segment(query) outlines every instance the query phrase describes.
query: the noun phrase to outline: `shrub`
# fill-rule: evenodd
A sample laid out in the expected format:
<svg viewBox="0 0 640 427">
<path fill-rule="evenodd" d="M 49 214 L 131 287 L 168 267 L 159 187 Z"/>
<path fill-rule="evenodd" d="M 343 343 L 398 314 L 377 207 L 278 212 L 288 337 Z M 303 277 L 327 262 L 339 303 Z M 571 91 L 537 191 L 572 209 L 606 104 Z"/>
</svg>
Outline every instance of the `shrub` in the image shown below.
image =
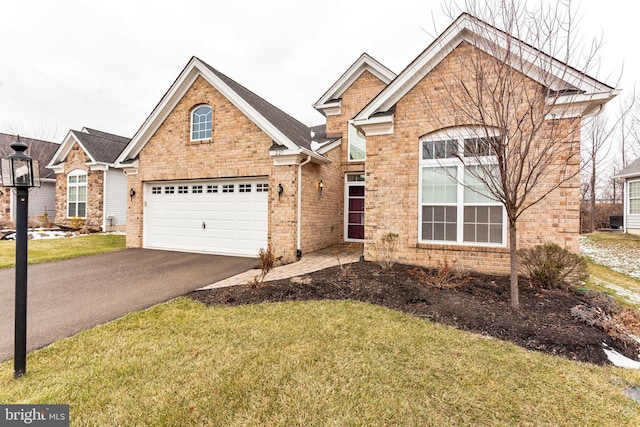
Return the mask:
<svg viewBox="0 0 640 427">
<path fill-rule="evenodd" d="M 395 262 L 397 245 L 399 235 L 390 232 L 383 235 L 380 240 L 372 243 L 373 250 L 376 254 L 377 263 L 385 270 L 390 270 L 393 266 Z"/>
<path fill-rule="evenodd" d="M 546 288 L 560 288 L 564 289 L 572 287 L 572 283 L 585 280 L 587 276 L 587 268 L 586 261 L 578 255 L 574 254 L 554 243 L 550 243 L 529 248 L 519 250 L 518 255 L 522 272 L 526 274 L 533 284 Z"/>
<path fill-rule="evenodd" d="M 448 289 L 462 286 L 468 283 L 471 279 L 468 273 L 461 271 L 454 267 L 455 261 L 452 265 L 445 256 L 443 261 L 438 262 L 438 268 L 430 272 L 417 268 L 407 270 L 407 273 L 416 277 L 420 283 L 426 285 L 439 289 Z"/>
<path fill-rule="evenodd" d="M 75 230 L 79 230 L 83 228 L 85 224 L 85 222 L 83 218 L 77 217 L 73 217 L 69 219 L 70 227 Z"/>
<path fill-rule="evenodd" d="M 263 248 L 260 249 L 259 253 L 261 273 L 259 275 L 255 276 L 253 280 L 249 282 L 250 287 L 258 287 L 264 285 L 264 280 L 269 271 L 273 268 L 276 260 L 275 256 L 269 244 L 266 250 Z"/>
</svg>

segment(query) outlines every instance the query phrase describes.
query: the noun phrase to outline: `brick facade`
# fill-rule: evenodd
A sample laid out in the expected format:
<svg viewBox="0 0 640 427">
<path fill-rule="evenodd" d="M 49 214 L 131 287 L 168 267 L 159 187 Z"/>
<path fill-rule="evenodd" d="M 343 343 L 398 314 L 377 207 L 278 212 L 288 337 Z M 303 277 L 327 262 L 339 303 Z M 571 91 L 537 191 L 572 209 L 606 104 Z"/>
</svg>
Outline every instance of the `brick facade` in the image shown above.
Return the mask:
<svg viewBox="0 0 640 427">
<path fill-rule="evenodd" d="M 436 266 L 446 258 L 462 268 L 491 273 L 507 273 L 509 269 L 508 247 L 493 247 L 428 244 L 419 243 L 418 229 L 419 213 L 419 184 L 420 137 L 450 127 L 475 125 L 453 108 L 446 98 L 458 96 L 452 93 L 451 88 L 443 89 L 443 82 L 455 81 L 460 78 L 451 74 L 462 72 L 461 63 L 472 54 L 469 50 L 472 46 L 464 44 L 457 48 L 396 103 L 393 134 L 367 137 L 366 186 L 365 208 L 367 217 L 365 232 L 368 240 L 365 246 L 365 257 L 372 260 L 376 256 L 371 243 L 387 232 L 397 233 L 399 237 L 398 253 L 399 261 L 410 264 Z M 579 212 L 579 190 L 580 178 L 576 175 L 538 204 L 527 211 L 519 221 L 518 247 L 525 247 L 546 242 L 554 242 L 574 252 L 578 252 Z M 572 139 L 570 143 L 579 151 L 579 120 L 566 120 L 559 124 Z M 578 172 L 579 158 L 569 166 L 569 174 Z M 559 178 L 547 175 L 546 179 L 553 180 Z M 542 132 L 541 139 L 547 136 Z"/>
<path fill-rule="evenodd" d="M 93 171 L 85 164 L 91 161 L 79 144 L 75 143 L 65 159 L 64 166 L 64 173 L 58 173 L 56 176 L 56 203 L 55 224 L 71 227 L 72 225 L 71 219 L 67 217 L 67 184 L 68 174 L 75 170 L 81 170 L 87 173 L 87 205 L 86 218 L 83 226 L 92 231 L 100 231 L 103 223 L 104 183 L 104 171 Z"/>
<path fill-rule="evenodd" d="M 141 247 L 143 243 L 143 186 L 145 182 L 182 179 L 197 179 L 243 177 L 268 177 L 270 190 L 268 216 L 268 243 L 277 256 L 281 256 L 284 262 L 294 261 L 296 257 L 297 197 L 297 165 L 274 166 L 268 150 L 272 144 L 271 138 L 204 79 L 199 76 L 140 152 L 138 174 L 128 176 L 128 187 L 134 189 L 137 195 L 128 203 L 127 228 L 127 247 Z M 190 142 L 190 115 L 193 108 L 200 104 L 207 104 L 212 107 L 213 128 L 211 141 Z M 278 184 L 282 184 L 284 191 L 280 197 L 276 191 Z"/>
</svg>

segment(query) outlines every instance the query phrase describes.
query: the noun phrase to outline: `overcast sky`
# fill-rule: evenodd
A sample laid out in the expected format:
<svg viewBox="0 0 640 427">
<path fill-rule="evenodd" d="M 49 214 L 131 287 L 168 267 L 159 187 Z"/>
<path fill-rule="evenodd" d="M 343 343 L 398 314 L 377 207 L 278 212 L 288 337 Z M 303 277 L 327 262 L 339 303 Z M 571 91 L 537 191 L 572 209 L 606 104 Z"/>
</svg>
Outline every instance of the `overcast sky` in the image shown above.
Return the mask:
<svg viewBox="0 0 640 427">
<path fill-rule="evenodd" d="M 364 51 L 398 73 L 429 45 L 435 33 L 446 28 L 452 21 L 441 12 L 440 1 L 417 0 L 299 0 L 159 1 L 113 0 L 107 1 L 21 0 L 2 4 L 0 32 L 0 131 L 60 142 L 69 129 L 80 129 L 85 126 L 130 137 L 135 133 L 189 60 L 194 55 L 308 125 L 323 123 L 323 117 L 310 107 Z M 602 35 L 601 67 L 593 76 L 628 93 L 640 76 L 636 8 L 633 1 L 611 1 L 580 0 L 578 29 L 587 42 Z"/>
</svg>

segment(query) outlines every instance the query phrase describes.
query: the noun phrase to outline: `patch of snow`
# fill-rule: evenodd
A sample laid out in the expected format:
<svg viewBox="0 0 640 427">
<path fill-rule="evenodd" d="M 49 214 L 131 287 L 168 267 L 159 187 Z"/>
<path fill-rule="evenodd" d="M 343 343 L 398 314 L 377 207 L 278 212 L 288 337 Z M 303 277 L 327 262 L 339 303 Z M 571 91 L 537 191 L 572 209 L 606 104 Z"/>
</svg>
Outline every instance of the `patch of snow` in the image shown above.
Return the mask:
<svg viewBox="0 0 640 427">
<path fill-rule="evenodd" d="M 595 242 L 588 237 L 589 236 L 580 236 L 580 251 L 582 255 L 587 256 L 597 263 L 608 267 L 617 272 L 628 275 L 640 280 L 640 244 L 636 247 L 629 247 L 629 245 L 621 245 L 614 242 Z"/>
<path fill-rule="evenodd" d="M 618 367 L 633 369 L 640 369 L 640 362 L 636 361 L 625 356 L 619 353 L 612 349 L 606 349 L 605 347 L 604 351 L 607 357 L 612 364 Z"/>
<path fill-rule="evenodd" d="M 592 277 L 591 279 L 599 285 L 608 289 L 614 292 L 618 295 L 626 298 L 630 301 L 636 304 L 640 304 L 640 294 L 636 293 L 625 288 L 608 282 L 597 279 Z"/>
</svg>

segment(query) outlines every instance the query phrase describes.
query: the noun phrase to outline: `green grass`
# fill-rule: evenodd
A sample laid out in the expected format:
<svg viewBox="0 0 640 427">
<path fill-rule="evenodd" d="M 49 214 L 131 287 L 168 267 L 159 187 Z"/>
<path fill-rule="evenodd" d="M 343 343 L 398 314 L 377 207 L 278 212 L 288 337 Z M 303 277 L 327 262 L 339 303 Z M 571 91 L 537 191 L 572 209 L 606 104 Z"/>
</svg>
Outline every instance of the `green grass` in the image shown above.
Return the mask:
<svg viewBox="0 0 640 427">
<path fill-rule="evenodd" d="M 640 302 L 629 298 L 625 291 L 629 291 L 640 296 L 640 280 L 615 271 L 605 266 L 587 260 L 589 275 L 585 288 L 598 291 L 611 296 L 616 304 L 629 307 L 635 307 L 640 309 Z"/>
<path fill-rule="evenodd" d="M 637 246 L 640 241 L 640 235 L 610 232 L 596 232 L 585 235 L 595 242 L 614 242 L 620 244 L 629 244 Z"/>
<path fill-rule="evenodd" d="M 32 264 L 99 254 L 121 250 L 125 248 L 125 236 L 113 234 L 91 234 L 68 238 L 53 239 L 31 240 L 28 243 L 28 263 Z M 14 267 L 15 263 L 15 241 L 7 240 L 2 240 L 0 243 L 0 268 Z"/>
<path fill-rule="evenodd" d="M 14 381 L 11 362 L 0 363 L 0 403 L 69 403 L 72 425 L 153 425 L 358 426 L 401 425 L 405 426 L 548 425 L 613 426 L 640 425 L 640 405 L 624 394 L 625 387 L 640 384 L 640 372 L 580 363 L 525 350 L 504 342 L 456 330 L 376 306 L 350 301 L 321 301 L 210 308 L 182 297 L 68 338 L 28 355 L 26 376 Z"/>
</svg>

